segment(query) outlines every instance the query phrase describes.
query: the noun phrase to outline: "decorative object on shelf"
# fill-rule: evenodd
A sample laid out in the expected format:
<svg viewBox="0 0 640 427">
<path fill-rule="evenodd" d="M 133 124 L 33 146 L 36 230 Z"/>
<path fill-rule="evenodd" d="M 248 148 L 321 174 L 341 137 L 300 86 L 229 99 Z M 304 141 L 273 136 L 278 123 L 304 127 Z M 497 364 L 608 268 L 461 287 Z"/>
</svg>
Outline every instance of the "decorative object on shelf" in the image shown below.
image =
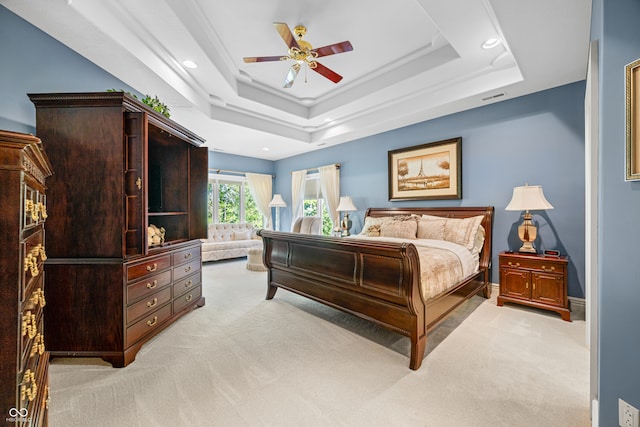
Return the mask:
<svg viewBox="0 0 640 427">
<path fill-rule="evenodd" d="M 341 196 L 338 207 L 335 209 L 339 212 L 345 212 L 341 224 L 342 232 L 342 236 L 350 236 L 350 230 L 352 226 L 352 222 L 349 218 L 349 211 L 358 211 L 353 202 L 350 196 Z"/>
<path fill-rule="evenodd" d="M 543 193 L 542 187 L 538 185 L 531 186 L 527 185 L 514 188 L 511 201 L 504 210 L 511 211 L 525 211 L 523 223 L 518 228 L 518 235 L 523 244 L 518 252 L 537 253 L 536 249 L 534 248 L 533 243 L 537 236 L 537 227 L 531 222 L 532 216 L 529 210 L 542 210 L 553 209 L 553 206 L 548 202 Z"/>
<path fill-rule="evenodd" d="M 275 230 L 279 232 L 280 228 L 279 210 L 281 207 L 285 207 L 287 206 L 281 195 L 282 194 L 274 194 L 273 198 L 269 204 L 270 209 L 271 207 L 275 207 L 276 209 L 276 225 Z"/>
<path fill-rule="evenodd" d="M 389 201 L 402 200 L 457 199 L 462 199 L 461 137 L 395 150 L 388 152 L 389 196 Z"/>
<path fill-rule="evenodd" d="M 151 248 L 151 246 L 159 246 L 164 244 L 165 238 L 165 233 L 166 231 L 164 227 L 158 227 L 152 224 L 148 225 L 148 244 Z"/>
<path fill-rule="evenodd" d="M 636 122 L 639 111 L 640 105 L 637 104 L 640 102 L 640 59 L 639 59 L 625 66 L 626 84 L 626 173 L 625 177 L 627 181 L 640 180 L 640 133 L 638 129 L 639 123 Z"/>
<path fill-rule="evenodd" d="M 170 117 L 170 110 L 167 105 L 160 101 L 156 94 L 153 99 L 150 95 L 146 95 L 142 98 L 141 102 L 150 107 L 155 111 L 159 113 L 168 118 Z M 108 89 L 107 92 L 124 92 L 136 99 L 138 99 L 136 95 L 124 90 Z"/>
</svg>

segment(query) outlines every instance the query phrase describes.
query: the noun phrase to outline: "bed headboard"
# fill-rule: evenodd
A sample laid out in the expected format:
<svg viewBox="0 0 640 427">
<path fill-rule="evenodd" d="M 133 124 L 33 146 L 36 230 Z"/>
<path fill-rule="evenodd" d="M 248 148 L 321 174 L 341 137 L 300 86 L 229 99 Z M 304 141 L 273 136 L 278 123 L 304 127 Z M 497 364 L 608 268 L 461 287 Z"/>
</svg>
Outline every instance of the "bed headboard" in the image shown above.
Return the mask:
<svg viewBox="0 0 640 427">
<path fill-rule="evenodd" d="M 485 239 L 483 247 L 479 257 L 479 264 L 481 268 L 483 267 L 489 269 L 491 265 L 492 231 L 494 208 L 493 206 L 486 206 L 482 207 L 434 207 L 430 208 L 426 207 L 422 208 L 418 207 L 410 208 L 368 208 L 364 216 L 379 217 L 401 215 L 428 215 L 439 216 L 447 218 L 464 218 L 483 215 L 483 219 L 481 223 L 485 231 Z"/>
</svg>

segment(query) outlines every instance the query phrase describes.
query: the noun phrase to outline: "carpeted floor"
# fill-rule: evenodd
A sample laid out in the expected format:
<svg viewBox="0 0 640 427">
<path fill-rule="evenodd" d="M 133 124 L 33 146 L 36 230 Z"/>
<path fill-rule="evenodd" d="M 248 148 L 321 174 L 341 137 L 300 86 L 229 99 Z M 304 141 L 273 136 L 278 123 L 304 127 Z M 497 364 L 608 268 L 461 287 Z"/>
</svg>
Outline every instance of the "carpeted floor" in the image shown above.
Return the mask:
<svg viewBox="0 0 640 427">
<path fill-rule="evenodd" d="M 412 372 L 408 367 L 409 339 L 280 289 L 273 300 L 265 301 L 266 273 L 245 270 L 245 259 L 205 264 L 203 271 L 205 306 L 192 312 L 143 347 L 133 364 L 118 370 L 98 359 L 53 359 L 50 369 L 51 404 L 50 427 L 99 426 L 470 426 L 589 426 L 588 371 L 589 353 L 584 344 L 585 321 L 564 322 L 553 313 L 514 306 L 497 307 L 494 301 L 475 297 L 428 337 L 427 355 L 420 370 Z"/>
</svg>

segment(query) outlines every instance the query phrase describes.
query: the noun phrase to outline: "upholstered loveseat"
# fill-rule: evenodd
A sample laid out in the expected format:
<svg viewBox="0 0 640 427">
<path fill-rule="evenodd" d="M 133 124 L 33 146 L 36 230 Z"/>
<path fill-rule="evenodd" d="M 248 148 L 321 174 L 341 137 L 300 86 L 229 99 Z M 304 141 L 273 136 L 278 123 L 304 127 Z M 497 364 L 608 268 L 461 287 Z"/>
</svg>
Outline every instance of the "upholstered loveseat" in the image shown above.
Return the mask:
<svg viewBox="0 0 640 427">
<path fill-rule="evenodd" d="M 208 238 L 202 240 L 202 262 L 213 261 L 247 256 L 247 249 L 254 247 L 262 247 L 262 240 L 257 236 L 251 224 L 247 223 L 238 223 L 234 224 L 226 223 L 208 224 Z"/>
</svg>

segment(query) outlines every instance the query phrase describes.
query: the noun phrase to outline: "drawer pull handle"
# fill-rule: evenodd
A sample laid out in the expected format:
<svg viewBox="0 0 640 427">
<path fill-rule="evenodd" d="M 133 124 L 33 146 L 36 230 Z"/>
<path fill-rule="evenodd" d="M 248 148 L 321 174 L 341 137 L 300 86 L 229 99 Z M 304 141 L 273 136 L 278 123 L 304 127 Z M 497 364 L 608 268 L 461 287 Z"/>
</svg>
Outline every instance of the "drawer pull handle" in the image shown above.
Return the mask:
<svg viewBox="0 0 640 427">
<path fill-rule="evenodd" d="M 21 399 L 23 402 L 26 398 L 30 401 L 34 400 L 37 394 L 38 387 L 35 381 L 35 373 L 28 368 L 23 378 L 23 382 L 21 386 Z M 27 384 L 32 384 L 28 387 L 27 389 Z"/>
<path fill-rule="evenodd" d="M 157 282 L 158 284 L 157 280 L 155 280 L 151 283 L 147 283 L 146 286 L 149 289 L 153 289 L 157 287 Z"/>
<path fill-rule="evenodd" d="M 147 265 L 146 269 L 148 270 L 146 271 L 152 272 L 157 270 L 157 264 L 155 263 L 154 262 L 153 266 L 149 265 Z"/>
<path fill-rule="evenodd" d="M 519 261 L 518 263 L 517 261 L 515 264 L 516 267 L 519 267 L 520 265 Z M 510 266 L 513 265 L 514 265 L 510 260 L 508 263 Z"/>
<path fill-rule="evenodd" d="M 184 258 L 187 259 L 191 257 L 193 255 L 190 253 L 188 253 L 184 255 Z"/>
<path fill-rule="evenodd" d="M 141 190 L 142 186 L 142 182 L 141 177 L 138 177 L 136 181 L 136 185 L 139 190 Z"/>
<path fill-rule="evenodd" d="M 151 301 L 148 301 L 147 303 L 147 307 L 149 308 L 154 307 L 157 303 L 157 298 L 155 298 Z"/>
<path fill-rule="evenodd" d="M 150 327 L 154 326 L 157 322 L 158 319 L 157 316 L 154 316 L 153 320 L 149 320 L 147 321 L 147 325 Z"/>
<path fill-rule="evenodd" d="M 185 273 L 189 272 L 191 270 L 191 266 L 188 266 L 188 267 L 184 269 Z"/>
<path fill-rule="evenodd" d="M 190 294 L 185 298 L 186 302 L 192 301 L 190 300 L 194 297 L 192 296 L 194 295 Z"/>
<path fill-rule="evenodd" d="M 190 287 L 193 283 L 192 280 L 190 280 L 186 282 L 185 285 L 186 288 Z"/>
</svg>

